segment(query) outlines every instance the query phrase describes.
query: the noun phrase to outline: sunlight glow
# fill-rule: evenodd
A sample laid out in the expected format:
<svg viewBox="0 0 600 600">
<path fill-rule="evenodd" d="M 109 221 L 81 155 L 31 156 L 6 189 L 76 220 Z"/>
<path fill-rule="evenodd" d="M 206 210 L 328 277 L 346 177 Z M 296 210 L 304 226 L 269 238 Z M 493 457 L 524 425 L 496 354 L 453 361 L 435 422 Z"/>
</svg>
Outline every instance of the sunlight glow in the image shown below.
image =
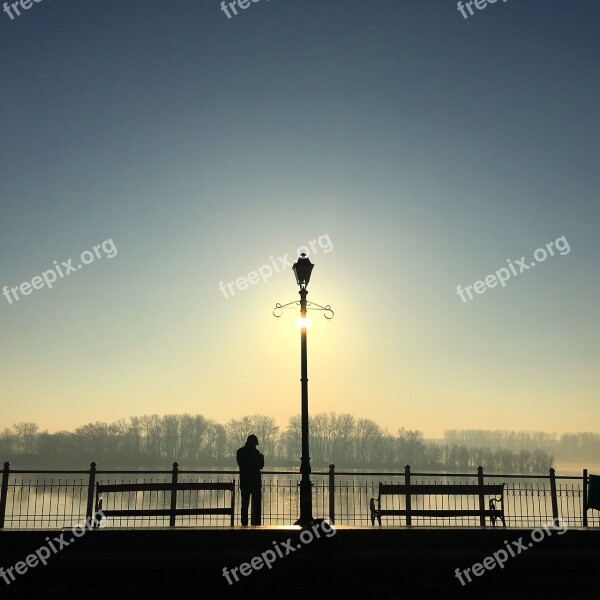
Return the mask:
<svg viewBox="0 0 600 600">
<path fill-rule="evenodd" d="M 297 328 L 300 329 L 304 327 L 308 328 L 309 330 L 312 326 L 312 320 L 309 316 L 304 319 L 300 316 L 296 319 L 295 323 Z"/>
</svg>

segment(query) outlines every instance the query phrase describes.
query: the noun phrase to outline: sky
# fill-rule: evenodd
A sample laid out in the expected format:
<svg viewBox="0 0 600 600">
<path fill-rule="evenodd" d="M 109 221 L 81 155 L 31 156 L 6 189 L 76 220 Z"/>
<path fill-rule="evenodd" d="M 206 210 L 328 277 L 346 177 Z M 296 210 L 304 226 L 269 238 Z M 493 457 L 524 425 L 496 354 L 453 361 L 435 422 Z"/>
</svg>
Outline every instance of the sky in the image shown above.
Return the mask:
<svg viewBox="0 0 600 600">
<path fill-rule="evenodd" d="M 72 1 L 42 0 L 15 17 L 0 11 L 0 289 L 0 429 L 27 420 L 51 431 L 141 414 L 198 413 L 223 423 L 248 414 L 270 414 L 282 428 L 300 409 L 300 345 L 294 310 L 275 320 L 273 305 L 299 299 L 291 263 L 306 244 L 314 266 L 307 299 L 333 307 L 336 316 L 328 322 L 316 311 L 308 335 L 310 412 L 345 412 L 374 420 L 394 434 L 401 427 L 422 430 L 427 437 L 441 437 L 446 429 L 509 429 L 600 432 L 599 222 L 600 54 L 597 32 L 600 4 L 595 0 L 511 0 L 488 5 L 465 19 L 451 0 L 260 0 L 228 19 L 218 0 Z M 516 261 L 533 262 L 534 250 L 563 248 L 521 273 Z M 494 285 L 464 289 L 504 268 Z M 249 273 L 261 268 L 265 281 L 245 283 Z"/>
</svg>

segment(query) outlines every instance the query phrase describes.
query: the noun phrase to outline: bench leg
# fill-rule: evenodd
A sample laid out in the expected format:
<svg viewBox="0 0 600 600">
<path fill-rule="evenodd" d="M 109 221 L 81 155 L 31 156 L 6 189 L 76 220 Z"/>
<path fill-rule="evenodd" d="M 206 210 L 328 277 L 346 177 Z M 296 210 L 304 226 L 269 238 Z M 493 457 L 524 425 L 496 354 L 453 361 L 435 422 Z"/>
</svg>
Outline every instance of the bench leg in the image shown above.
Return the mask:
<svg viewBox="0 0 600 600">
<path fill-rule="evenodd" d="M 92 529 L 95 529 L 99 527 L 102 519 L 101 513 L 102 513 L 103 502 L 103 498 L 101 497 L 96 500 Z"/>
<path fill-rule="evenodd" d="M 375 523 L 376 518 L 380 527 L 381 525 L 381 516 L 379 512 L 380 508 L 380 498 L 377 499 L 377 503 L 378 507 L 376 509 L 376 500 L 372 497 L 370 500 L 370 516 L 373 527 Z"/>
</svg>

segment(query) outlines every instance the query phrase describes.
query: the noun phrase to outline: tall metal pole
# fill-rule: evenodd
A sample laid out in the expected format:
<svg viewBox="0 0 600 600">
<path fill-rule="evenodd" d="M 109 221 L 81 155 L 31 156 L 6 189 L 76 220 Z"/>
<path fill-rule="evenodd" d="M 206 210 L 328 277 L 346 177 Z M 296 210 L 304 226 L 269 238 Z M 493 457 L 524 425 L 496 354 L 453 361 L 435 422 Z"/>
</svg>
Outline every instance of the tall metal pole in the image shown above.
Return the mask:
<svg viewBox="0 0 600 600">
<path fill-rule="evenodd" d="M 301 328 L 301 405 L 302 449 L 300 472 L 301 473 L 300 492 L 300 517 L 297 523 L 303 527 L 307 526 L 313 521 L 312 512 L 312 485 L 310 479 L 311 468 L 309 451 L 308 392 L 307 361 L 307 332 L 305 326 Z M 306 320 L 306 297 L 308 293 L 306 289 L 302 287 L 299 292 L 301 298 L 300 305 L 301 318 Z"/>
</svg>

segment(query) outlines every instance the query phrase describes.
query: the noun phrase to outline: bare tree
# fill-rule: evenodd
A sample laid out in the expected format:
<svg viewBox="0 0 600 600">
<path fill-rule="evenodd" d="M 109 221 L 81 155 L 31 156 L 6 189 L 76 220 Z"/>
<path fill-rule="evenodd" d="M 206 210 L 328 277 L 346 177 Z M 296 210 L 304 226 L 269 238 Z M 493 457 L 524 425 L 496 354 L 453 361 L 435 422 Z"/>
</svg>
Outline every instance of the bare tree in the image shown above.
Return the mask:
<svg viewBox="0 0 600 600">
<path fill-rule="evenodd" d="M 36 424 L 28 422 L 21 422 L 15 424 L 13 427 L 17 451 L 23 454 L 37 454 L 37 433 L 39 428 Z"/>
</svg>

